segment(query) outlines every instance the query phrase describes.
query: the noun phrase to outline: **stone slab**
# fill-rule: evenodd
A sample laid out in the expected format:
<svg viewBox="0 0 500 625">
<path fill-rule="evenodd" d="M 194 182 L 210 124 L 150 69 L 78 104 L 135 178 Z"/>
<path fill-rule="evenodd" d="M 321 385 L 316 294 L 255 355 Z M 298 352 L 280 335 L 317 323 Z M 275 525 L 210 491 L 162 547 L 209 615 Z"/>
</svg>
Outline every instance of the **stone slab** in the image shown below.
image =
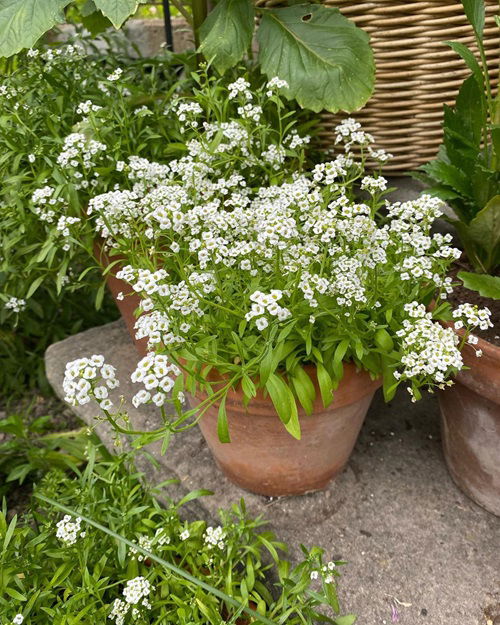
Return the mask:
<svg viewBox="0 0 500 625">
<path fill-rule="evenodd" d="M 296 497 L 273 499 L 247 493 L 232 484 L 219 472 L 197 428 L 175 436 L 166 454 L 161 457 L 158 444 L 147 449 L 159 463 L 155 470 L 144 457 L 138 459 L 139 467 L 146 472 L 148 481 L 154 484 L 172 477 L 179 478 L 179 485 L 168 490 L 173 498 L 196 488 L 206 488 L 216 493 L 200 501 L 192 512 L 213 520 L 219 507 L 226 507 L 244 496 L 250 514 L 261 514 L 270 521 L 277 534 L 292 545 L 292 557 L 297 557 L 300 544 L 324 546 L 328 556 L 348 560 L 339 586 L 343 609 L 358 614 L 360 625 L 380 625 L 396 622 L 402 625 L 483 625 L 500 622 L 500 520 L 473 503 L 455 487 L 447 472 L 440 447 L 438 410 L 435 398 L 430 396 L 412 405 L 404 392 L 387 406 L 376 396 L 351 459 L 345 471 L 323 492 Z M 100 352 L 117 368 L 121 381 L 120 394 L 130 398 L 136 391 L 129 379 L 138 357 L 122 322 L 118 321 L 79 334 L 51 346 L 46 353 L 47 376 L 57 394 L 62 395 L 61 385 L 66 361 Z M 143 407 L 139 411 L 130 406 L 129 412 L 134 426 L 145 429 L 159 424 L 156 412 Z M 96 409 L 88 405 L 74 409 L 87 424 L 95 424 Z M 113 439 L 107 423 L 99 422 L 95 428 L 105 444 L 112 449 Z M 391 603 L 397 607 L 397 620 L 393 621 Z"/>
</svg>

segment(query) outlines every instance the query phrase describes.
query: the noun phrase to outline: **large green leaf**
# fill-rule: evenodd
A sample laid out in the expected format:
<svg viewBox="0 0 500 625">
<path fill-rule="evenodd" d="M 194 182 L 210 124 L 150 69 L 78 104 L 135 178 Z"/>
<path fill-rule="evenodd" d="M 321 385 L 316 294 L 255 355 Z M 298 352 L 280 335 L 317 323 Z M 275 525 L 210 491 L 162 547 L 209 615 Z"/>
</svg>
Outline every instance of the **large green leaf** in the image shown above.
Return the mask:
<svg viewBox="0 0 500 625">
<path fill-rule="evenodd" d="M 269 78 L 278 77 L 287 81 L 290 88 L 286 94 L 296 99 L 301 106 L 317 112 L 324 109 L 334 112 L 343 111 L 351 112 L 364 105 L 373 92 L 375 68 L 368 35 L 340 13 L 338 9 L 318 5 L 302 4 L 289 7 L 264 10 L 257 35 L 259 44 L 259 58 L 262 70 Z"/>
<path fill-rule="evenodd" d="M 61 10 L 72 0 L 0 0 L 0 57 L 9 57 L 23 49 L 32 47 L 41 36 L 59 21 Z"/>
<path fill-rule="evenodd" d="M 201 41 L 200 50 L 208 61 L 212 63 L 217 70 L 222 73 L 239 62 L 251 44 L 254 29 L 255 9 L 251 0 L 221 0 L 209 14 L 200 30 Z"/>
<path fill-rule="evenodd" d="M 137 9 L 139 2 L 138 0 L 93 0 L 96 6 L 112 23 L 118 30 L 122 25 Z"/>
<path fill-rule="evenodd" d="M 457 275 L 459 279 L 461 279 L 465 287 L 471 290 L 476 291 L 482 296 L 498 300 L 500 300 L 500 277 L 486 274 L 480 274 L 460 271 Z"/>
<path fill-rule="evenodd" d="M 452 48 L 456 53 L 460 55 L 467 65 L 472 72 L 478 84 L 482 86 L 484 82 L 482 70 L 477 60 L 472 51 L 463 44 L 459 42 L 448 41 L 444 42 L 444 43 Z"/>
</svg>

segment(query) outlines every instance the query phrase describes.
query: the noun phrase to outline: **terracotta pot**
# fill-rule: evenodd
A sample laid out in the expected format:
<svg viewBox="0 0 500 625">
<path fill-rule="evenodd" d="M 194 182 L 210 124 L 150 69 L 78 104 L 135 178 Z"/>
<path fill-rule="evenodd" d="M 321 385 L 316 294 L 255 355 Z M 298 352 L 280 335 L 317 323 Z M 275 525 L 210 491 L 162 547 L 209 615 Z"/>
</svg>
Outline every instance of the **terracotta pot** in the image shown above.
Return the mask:
<svg viewBox="0 0 500 625">
<path fill-rule="evenodd" d="M 217 432 L 218 403 L 212 406 L 206 411 L 199 425 L 207 443 L 224 474 L 234 483 L 245 489 L 258 494 L 276 496 L 301 494 L 322 489 L 342 470 L 349 458 L 375 391 L 381 384 L 381 380 L 372 380 L 367 372 L 357 370 L 353 364 L 347 362 L 344 366 L 344 376 L 329 407 L 325 409 L 321 400 L 314 366 L 305 367 L 315 385 L 317 395 L 312 416 L 308 416 L 299 408 L 302 439 L 298 441 L 288 433 L 279 419 L 270 398 L 259 392 L 245 409 L 243 402 L 243 394 L 240 388 L 229 392 L 226 402 L 231 443 L 220 443 Z M 197 406 L 206 396 L 199 393 L 191 402 Z"/>
<path fill-rule="evenodd" d="M 441 412 L 443 449 L 447 465 L 451 475 L 456 484 L 477 503 L 492 513 L 500 516 L 500 348 L 486 341 L 480 339 L 475 348 L 483 351 L 482 357 L 477 358 L 473 347 L 467 344 L 464 348 L 462 354 L 465 363 L 470 369 L 459 373 L 456 377 L 454 386 L 438 393 Z"/>
<path fill-rule="evenodd" d="M 106 283 L 111 293 L 130 334 L 139 354 L 143 357 L 147 352 L 147 339 L 136 340 L 134 326 L 137 319 L 134 312 L 140 304 L 141 300 L 139 296 L 132 288 L 130 284 L 120 279 L 116 278 L 116 274 L 121 268 L 121 264 L 117 263 L 105 276 Z M 111 261 L 104 249 L 101 241 L 94 242 L 94 255 L 99 264 L 105 269 L 110 265 Z M 118 293 L 123 293 L 123 299 L 118 299 Z M 113 262 L 120 258 L 117 256 L 113 256 Z"/>
</svg>

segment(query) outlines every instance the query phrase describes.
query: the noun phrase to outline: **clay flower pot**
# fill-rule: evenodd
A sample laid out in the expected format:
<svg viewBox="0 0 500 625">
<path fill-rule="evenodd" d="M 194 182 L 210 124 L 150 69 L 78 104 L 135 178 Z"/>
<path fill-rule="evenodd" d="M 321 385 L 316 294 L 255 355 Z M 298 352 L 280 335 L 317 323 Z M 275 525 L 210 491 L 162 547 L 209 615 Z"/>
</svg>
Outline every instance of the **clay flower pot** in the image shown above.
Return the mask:
<svg viewBox="0 0 500 625">
<path fill-rule="evenodd" d="M 106 283 L 125 323 L 128 331 L 135 345 L 140 356 L 145 356 L 147 352 L 147 339 L 136 340 L 135 336 L 135 325 L 136 319 L 134 312 L 141 302 L 140 296 L 132 289 L 131 285 L 124 281 L 116 278 L 116 273 L 122 268 L 119 263 L 112 267 L 105 277 Z M 94 255 L 97 261 L 103 268 L 107 268 L 112 261 L 104 250 L 102 241 L 99 240 L 94 243 Z M 123 294 L 123 298 L 118 297 L 121 292 Z M 113 257 L 114 262 L 119 257 Z"/>
<path fill-rule="evenodd" d="M 305 367 L 315 385 L 317 395 L 312 416 L 308 416 L 299 409 L 302 438 L 298 441 L 288 433 L 279 419 L 270 398 L 260 391 L 245 409 L 243 402 L 243 392 L 239 389 L 231 390 L 227 396 L 226 405 L 231 443 L 220 443 L 217 431 L 218 404 L 210 406 L 198 425 L 218 465 L 229 479 L 240 487 L 258 494 L 272 496 L 294 495 L 323 489 L 343 468 L 348 460 L 375 392 L 381 384 L 381 380 L 372 380 L 367 372 L 357 370 L 353 364 L 347 362 L 344 366 L 344 376 L 334 395 L 333 402 L 325 410 L 321 400 L 314 367 Z M 201 393 L 190 400 L 194 406 L 207 397 Z"/>
<path fill-rule="evenodd" d="M 443 448 L 446 462 L 451 475 L 456 484 L 477 503 L 492 513 L 500 516 L 500 348 L 486 341 L 480 339 L 475 349 L 481 349 L 483 354 L 480 358 L 476 357 L 474 348 L 466 343 L 462 353 L 464 363 L 471 369 L 457 373 L 454 385 L 444 391 L 440 391 L 438 396 L 441 410 Z"/>
</svg>

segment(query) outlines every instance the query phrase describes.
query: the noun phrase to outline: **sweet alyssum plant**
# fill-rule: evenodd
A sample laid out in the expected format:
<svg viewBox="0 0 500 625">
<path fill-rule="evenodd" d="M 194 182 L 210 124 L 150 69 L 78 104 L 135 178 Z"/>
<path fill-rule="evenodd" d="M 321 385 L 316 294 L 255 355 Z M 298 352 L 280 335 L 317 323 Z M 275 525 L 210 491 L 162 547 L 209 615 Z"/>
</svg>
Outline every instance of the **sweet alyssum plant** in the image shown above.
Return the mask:
<svg viewBox="0 0 500 625">
<path fill-rule="evenodd" d="M 243 501 L 228 510 L 221 510 L 219 524 L 211 526 L 202 520 L 185 520 L 183 512 L 187 503 L 210 492 L 196 490 L 177 502 L 167 497 L 166 507 L 161 507 L 154 496 L 165 496 L 165 488 L 146 490 L 139 474 L 129 472 L 129 458 L 125 455 L 102 462 L 95 462 L 96 447 L 90 446 L 89 463 L 82 473 L 71 476 L 59 470 L 51 470 L 36 488 L 31 510 L 24 517 L 7 522 L 5 505 L 0 512 L 0 618 L 6 624 L 40 625 L 85 622 L 120 625 L 155 623 L 182 625 L 218 625 L 222 623 L 311 624 L 319 619 L 339 625 L 353 625 L 354 615 L 329 618 L 317 614 L 319 608 L 330 607 L 335 613 L 339 612 L 336 583 L 342 561 L 325 561 L 323 549 L 303 549 L 303 560 L 295 566 L 283 559 L 285 546 L 267 529 L 262 519 L 252 519 L 246 513 Z"/>
<path fill-rule="evenodd" d="M 460 309 L 456 320 L 467 328 L 463 339 L 436 321 L 447 314 L 446 296 L 453 288 L 446 271 L 461 252 L 450 245 L 451 236 L 431 233 L 431 225 L 440 214 L 440 200 L 427 196 L 407 203 L 382 203 L 387 183 L 380 175 L 365 175 L 364 164 L 367 157 L 384 162 L 389 155 L 372 147 L 373 138 L 350 118 L 337 127 L 336 147 L 341 149 L 334 159 L 306 171 L 302 152 L 307 141 L 284 114 L 279 91 L 287 85 L 276 78 L 255 93 L 243 77 L 224 90 L 205 85 L 194 99 L 175 99 L 170 107 L 188 129 L 195 128 L 195 137 L 186 143 L 187 156 L 169 163 L 153 163 L 131 156 L 127 164 L 121 163 L 129 184 L 91 199 L 88 212 L 111 255 L 118 254 L 123 268 L 117 273 L 141 299 L 136 337 L 147 338 L 152 352 L 140 362 L 132 379 L 143 387 L 133 399 L 135 405 L 152 402 L 161 408 L 167 425 L 151 438 L 177 428 L 194 414 L 199 420 L 208 404 L 219 403 L 219 436 L 224 442 L 230 439 L 225 406 L 228 391 L 240 385 L 248 403 L 260 388 L 270 395 L 280 419 L 291 434 L 300 439 L 299 405 L 310 415 L 315 397 L 314 383 L 303 366 L 313 364 L 324 404 L 328 406 L 343 375 L 343 362 L 350 360 L 376 377 L 382 375 L 386 399 L 391 398 L 399 384 L 404 383 L 415 400 L 420 397 L 420 388 L 446 385 L 448 377 L 462 367 L 460 347 L 474 327 L 489 327 L 489 311 L 471 307 Z M 68 366 L 65 386 L 69 402 L 81 403 L 95 397 L 109 414 L 108 388 L 113 372 L 100 361 L 77 360 Z M 182 412 L 181 400 L 186 390 L 202 398 L 196 411 Z M 176 420 L 168 420 L 165 402 L 173 402 L 179 415 Z M 431 313 L 426 308 L 434 298 L 437 302 Z"/>
</svg>

